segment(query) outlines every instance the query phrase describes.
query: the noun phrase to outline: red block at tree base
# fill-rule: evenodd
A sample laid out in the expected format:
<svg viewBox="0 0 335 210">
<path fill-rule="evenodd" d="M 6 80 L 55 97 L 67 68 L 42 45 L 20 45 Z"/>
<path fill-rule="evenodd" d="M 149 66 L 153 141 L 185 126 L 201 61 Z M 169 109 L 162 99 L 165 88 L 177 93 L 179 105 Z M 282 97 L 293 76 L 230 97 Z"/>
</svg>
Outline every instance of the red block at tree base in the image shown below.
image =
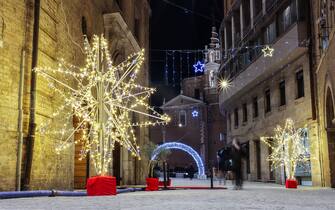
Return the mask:
<svg viewBox="0 0 335 210">
<path fill-rule="evenodd" d="M 87 180 L 87 187 L 86 185 L 87 191 L 87 195 L 90 196 L 97 196 L 112 195 L 116 195 L 117 193 L 116 189 L 117 187 L 116 182 L 116 178 L 111 176 L 94 176 L 96 177 L 92 177 Z"/>
<path fill-rule="evenodd" d="M 167 186 L 171 186 L 171 179 L 168 179 L 167 184 Z M 164 181 L 159 181 L 159 186 L 164 186 Z"/>
<path fill-rule="evenodd" d="M 157 178 L 146 178 L 146 180 L 147 186 L 145 190 L 148 191 L 158 191 L 159 189 L 159 179 Z"/>
<path fill-rule="evenodd" d="M 297 181 L 295 180 L 286 180 L 286 188 L 290 188 L 295 189 L 297 188 Z"/>
</svg>

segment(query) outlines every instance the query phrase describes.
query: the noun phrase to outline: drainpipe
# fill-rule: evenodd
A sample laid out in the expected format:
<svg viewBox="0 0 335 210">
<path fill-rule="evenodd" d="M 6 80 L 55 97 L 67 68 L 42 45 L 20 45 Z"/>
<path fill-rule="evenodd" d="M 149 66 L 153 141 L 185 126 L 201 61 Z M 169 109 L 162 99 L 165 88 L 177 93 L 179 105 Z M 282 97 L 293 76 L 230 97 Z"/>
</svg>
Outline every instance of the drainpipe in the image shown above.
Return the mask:
<svg viewBox="0 0 335 210">
<path fill-rule="evenodd" d="M 28 1 L 26 0 L 26 7 L 24 23 L 25 23 L 25 29 L 24 33 L 21 53 L 20 70 L 19 90 L 18 97 L 18 140 L 17 153 L 16 174 L 16 191 L 20 191 L 21 187 L 21 180 L 22 160 L 22 156 L 23 134 L 23 101 L 24 79 L 24 75 L 26 59 L 27 36 L 27 31 L 29 30 L 28 17 L 29 10 L 28 9 Z"/>
<path fill-rule="evenodd" d="M 22 155 L 23 135 L 23 95 L 24 77 L 24 73 L 26 57 L 26 51 L 24 47 L 21 52 L 21 56 L 20 75 L 19 91 L 18 104 L 18 141 L 17 154 L 16 173 L 16 191 L 20 191 L 21 187 L 21 177 Z"/>
<path fill-rule="evenodd" d="M 29 124 L 27 141 L 26 152 L 26 162 L 25 167 L 23 189 L 27 191 L 30 187 L 30 180 L 32 168 L 33 152 L 35 137 L 35 133 L 36 125 L 35 121 L 36 107 L 36 72 L 31 70 L 30 89 L 30 105 Z M 40 0 L 35 0 L 34 5 L 34 21 L 33 30 L 32 63 L 32 69 L 37 68 L 38 56 L 38 50 L 39 30 L 40 8 Z"/>
</svg>

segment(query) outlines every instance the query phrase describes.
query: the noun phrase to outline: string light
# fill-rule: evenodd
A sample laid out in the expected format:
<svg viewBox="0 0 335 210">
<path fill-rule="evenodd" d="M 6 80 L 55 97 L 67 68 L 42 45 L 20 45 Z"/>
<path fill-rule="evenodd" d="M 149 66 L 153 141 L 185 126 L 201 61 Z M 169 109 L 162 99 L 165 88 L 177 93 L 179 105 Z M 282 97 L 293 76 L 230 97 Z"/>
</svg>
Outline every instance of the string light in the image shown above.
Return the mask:
<svg viewBox="0 0 335 210">
<path fill-rule="evenodd" d="M 261 141 L 263 142 L 272 149 L 272 153 L 267 158 L 272 164 L 272 171 L 276 168 L 284 166 L 285 167 L 286 177 L 290 180 L 295 179 L 295 173 L 297 165 L 307 163 L 310 161 L 310 155 L 309 150 L 305 144 L 305 140 L 306 136 L 307 128 L 303 128 L 295 129 L 294 123 L 292 119 L 287 119 L 283 128 L 278 124 L 274 131 L 275 135 L 272 137 L 261 137 Z"/>
<path fill-rule="evenodd" d="M 133 157 L 140 157 L 140 150 L 135 137 L 134 127 L 144 127 L 168 123 L 170 119 L 166 114 L 162 115 L 156 112 L 147 102 L 154 89 L 141 86 L 136 83 L 137 76 L 144 60 L 144 50 L 129 56 L 127 60 L 116 66 L 113 65 L 109 54 L 107 41 L 102 35 L 101 37 L 94 35 L 92 46 L 85 38 L 84 47 L 86 58 L 86 65 L 82 68 L 69 64 L 62 59 L 57 68 L 37 68 L 33 70 L 48 81 L 50 88 L 62 97 L 64 103 L 52 114 L 53 118 L 42 124 L 39 130 L 44 134 L 57 134 L 61 140 L 61 144 L 56 149 L 57 153 L 72 145 L 72 139 L 75 133 L 82 135 L 80 139 L 74 142 L 77 143 L 82 142 L 82 147 L 80 155 L 80 159 L 84 159 L 88 152 L 93 161 L 97 174 L 108 174 L 108 166 L 112 159 L 112 153 L 115 142 L 119 142 L 121 146 L 126 147 Z M 142 122 L 134 122 L 134 115 L 142 115 L 146 120 Z M 57 124 L 50 126 L 53 121 L 60 122 L 66 122 L 60 126 Z M 78 119 L 78 123 L 73 127 L 73 115 Z"/>
</svg>

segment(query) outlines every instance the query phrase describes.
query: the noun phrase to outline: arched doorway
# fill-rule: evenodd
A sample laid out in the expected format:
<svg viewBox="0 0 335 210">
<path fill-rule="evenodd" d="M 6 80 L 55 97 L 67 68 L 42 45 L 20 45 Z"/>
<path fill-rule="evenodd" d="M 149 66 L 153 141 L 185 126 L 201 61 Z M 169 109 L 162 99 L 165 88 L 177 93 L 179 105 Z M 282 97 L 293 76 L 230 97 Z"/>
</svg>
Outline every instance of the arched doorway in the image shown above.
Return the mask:
<svg viewBox="0 0 335 210">
<path fill-rule="evenodd" d="M 195 161 L 197 165 L 198 171 L 198 178 L 206 178 L 205 172 L 205 168 L 202 160 L 200 156 L 194 149 L 187 145 L 182 143 L 176 142 L 167 142 L 169 143 L 165 143 L 159 146 L 154 150 L 152 155 L 151 160 L 155 160 L 159 153 L 163 151 L 164 150 L 170 149 L 171 150 L 181 150 L 187 153 L 192 156 L 192 157 Z"/>
<path fill-rule="evenodd" d="M 325 114 L 327 137 L 328 143 L 329 157 L 331 181 L 331 187 L 335 187 L 335 122 L 334 107 L 334 103 L 332 93 L 329 87 L 326 92 Z"/>
</svg>

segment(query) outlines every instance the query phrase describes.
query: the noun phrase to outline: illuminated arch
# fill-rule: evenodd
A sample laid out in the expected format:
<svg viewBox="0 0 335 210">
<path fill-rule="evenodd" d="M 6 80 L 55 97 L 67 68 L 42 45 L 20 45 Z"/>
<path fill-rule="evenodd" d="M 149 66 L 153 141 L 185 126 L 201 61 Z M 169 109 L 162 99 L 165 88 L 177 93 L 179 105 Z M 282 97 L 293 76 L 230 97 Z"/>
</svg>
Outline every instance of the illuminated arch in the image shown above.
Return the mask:
<svg viewBox="0 0 335 210">
<path fill-rule="evenodd" d="M 153 152 L 152 157 L 151 155 L 151 160 L 155 160 L 159 154 L 161 152 L 168 149 L 175 149 L 184 151 L 191 155 L 192 157 L 195 161 L 197 165 L 198 171 L 198 178 L 206 178 L 203 161 L 202 160 L 198 153 L 192 148 L 189 146 L 185 144 L 177 142 L 167 142 L 157 147 Z"/>
</svg>

